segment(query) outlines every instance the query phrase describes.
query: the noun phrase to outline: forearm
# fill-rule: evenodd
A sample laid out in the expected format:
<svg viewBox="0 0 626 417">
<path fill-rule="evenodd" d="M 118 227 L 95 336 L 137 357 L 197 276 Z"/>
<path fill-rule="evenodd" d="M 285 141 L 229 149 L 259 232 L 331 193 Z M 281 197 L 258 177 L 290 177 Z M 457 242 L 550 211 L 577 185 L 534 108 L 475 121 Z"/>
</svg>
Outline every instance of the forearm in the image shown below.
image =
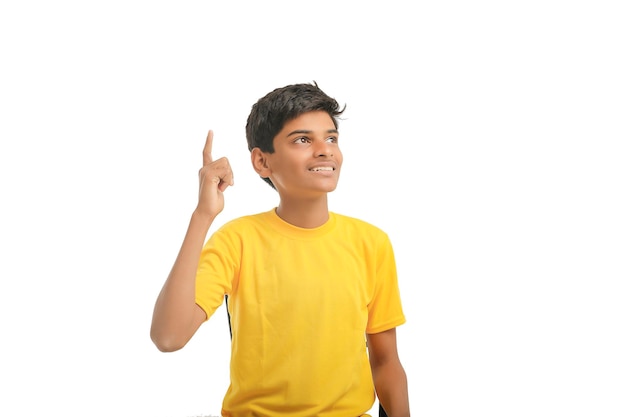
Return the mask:
<svg viewBox="0 0 626 417">
<path fill-rule="evenodd" d="M 404 369 L 399 361 L 390 361 L 373 368 L 373 375 L 377 396 L 379 400 L 389 417 L 410 417 L 407 379 Z"/>
<path fill-rule="evenodd" d="M 178 255 L 167 279 L 157 299 L 154 309 L 150 334 L 153 341 L 161 351 L 173 351 L 182 348 L 189 340 L 197 328 L 194 319 L 197 309 L 195 302 L 195 277 L 200 256 L 209 228 L 215 218 L 194 212 L 192 216 L 184 239 Z"/>
</svg>

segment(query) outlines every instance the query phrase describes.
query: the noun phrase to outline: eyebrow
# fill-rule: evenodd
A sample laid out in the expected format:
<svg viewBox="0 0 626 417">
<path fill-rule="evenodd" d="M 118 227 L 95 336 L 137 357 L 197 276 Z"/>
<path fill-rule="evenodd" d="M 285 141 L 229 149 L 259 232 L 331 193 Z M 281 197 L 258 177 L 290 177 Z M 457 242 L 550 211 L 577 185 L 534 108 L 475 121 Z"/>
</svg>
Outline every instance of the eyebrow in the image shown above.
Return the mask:
<svg viewBox="0 0 626 417">
<path fill-rule="evenodd" d="M 294 130 L 287 135 L 287 137 L 298 134 L 310 134 L 314 132 L 311 130 Z M 337 134 L 339 133 L 337 129 L 330 129 L 325 132 L 327 133 L 333 133 Z"/>
</svg>

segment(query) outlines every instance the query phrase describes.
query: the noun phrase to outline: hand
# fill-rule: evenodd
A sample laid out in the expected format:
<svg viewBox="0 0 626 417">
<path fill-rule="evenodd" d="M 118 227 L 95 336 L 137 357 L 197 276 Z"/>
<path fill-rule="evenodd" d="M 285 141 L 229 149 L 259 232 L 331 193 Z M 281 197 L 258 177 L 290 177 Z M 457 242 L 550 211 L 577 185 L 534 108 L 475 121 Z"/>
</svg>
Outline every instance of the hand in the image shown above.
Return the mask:
<svg viewBox="0 0 626 417">
<path fill-rule="evenodd" d="M 213 161 L 212 156 L 213 130 L 209 130 L 203 152 L 203 165 L 199 172 L 199 196 L 198 205 L 196 211 L 214 218 L 224 209 L 224 200 L 223 193 L 228 186 L 234 185 L 234 177 L 231 167 L 227 158 L 225 157 Z"/>
</svg>

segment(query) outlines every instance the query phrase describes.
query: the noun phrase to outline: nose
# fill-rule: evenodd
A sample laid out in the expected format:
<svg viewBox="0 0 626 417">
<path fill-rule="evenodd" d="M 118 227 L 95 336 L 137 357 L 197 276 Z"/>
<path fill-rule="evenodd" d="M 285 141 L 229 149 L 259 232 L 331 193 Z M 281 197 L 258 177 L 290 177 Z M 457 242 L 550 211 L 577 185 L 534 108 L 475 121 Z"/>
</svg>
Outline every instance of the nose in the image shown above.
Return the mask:
<svg viewBox="0 0 626 417">
<path fill-rule="evenodd" d="M 315 156 L 319 157 L 324 156 L 333 156 L 332 144 L 325 140 L 320 140 L 322 141 L 318 141 L 316 145 L 314 150 L 315 154 Z"/>
</svg>

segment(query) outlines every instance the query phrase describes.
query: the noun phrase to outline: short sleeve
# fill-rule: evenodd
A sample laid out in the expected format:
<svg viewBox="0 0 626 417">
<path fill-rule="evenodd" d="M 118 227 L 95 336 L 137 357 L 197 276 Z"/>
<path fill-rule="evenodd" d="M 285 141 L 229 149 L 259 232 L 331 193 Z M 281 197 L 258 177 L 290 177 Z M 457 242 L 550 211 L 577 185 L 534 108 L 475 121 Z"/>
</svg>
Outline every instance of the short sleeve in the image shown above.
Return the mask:
<svg viewBox="0 0 626 417">
<path fill-rule="evenodd" d="M 196 302 L 205 312 L 208 320 L 222 303 L 224 299 L 224 295 L 229 293 L 232 288 L 232 284 L 238 270 L 240 252 L 235 234 L 229 233 L 227 229 L 222 228 L 214 233 L 206 242 L 201 253 L 196 275 Z"/>
<path fill-rule="evenodd" d="M 396 265 L 394 252 L 391 242 L 386 234 L 382 233 L 378 239 L 374 255 L 375 259 L 375 278 L 374 292 L 368 307 L 368 323 L 366 329 L 367 333 L 378 333 L 398 326 L 405 323 L 406 319 L 403 312 L 398 282 Z"/>
</svg>

